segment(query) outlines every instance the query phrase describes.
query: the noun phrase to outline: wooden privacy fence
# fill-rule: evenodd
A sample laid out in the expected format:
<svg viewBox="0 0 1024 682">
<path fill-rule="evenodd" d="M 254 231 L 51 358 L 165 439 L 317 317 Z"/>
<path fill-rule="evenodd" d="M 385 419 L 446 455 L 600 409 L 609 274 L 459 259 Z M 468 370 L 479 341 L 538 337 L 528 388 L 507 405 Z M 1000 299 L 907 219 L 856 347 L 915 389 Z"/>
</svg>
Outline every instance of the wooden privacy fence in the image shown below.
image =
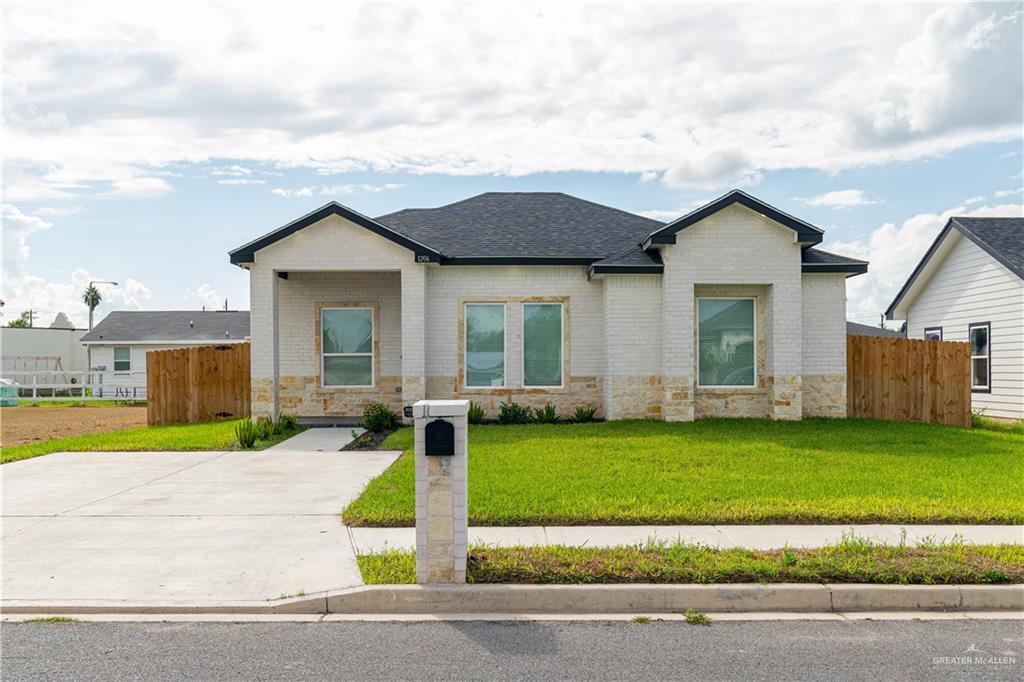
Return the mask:
<svg viewBox="0 0 1024 682">
<path fill-rule="evenodd" d="M 203 346 L 147 352 L 147 420 L 149 425 L 191 423 L 248 416 L 250 409 L 250 343 Z"/>
<path fill-rule="evenodd" d="M 967 343 L 907 339 L 890 337 L 847 336 L 847 386 L 848 416 L 903 421 L 917 421 L 962 426 L 971 426 L 970 349 Z"/>
</svg>

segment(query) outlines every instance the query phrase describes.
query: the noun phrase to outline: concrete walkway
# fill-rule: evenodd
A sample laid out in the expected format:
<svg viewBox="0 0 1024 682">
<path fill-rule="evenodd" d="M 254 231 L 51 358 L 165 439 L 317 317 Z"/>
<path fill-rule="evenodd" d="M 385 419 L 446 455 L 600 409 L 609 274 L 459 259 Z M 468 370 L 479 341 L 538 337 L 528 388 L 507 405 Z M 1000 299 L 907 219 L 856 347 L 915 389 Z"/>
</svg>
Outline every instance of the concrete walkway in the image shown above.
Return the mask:
<svg viewBox="0 0 1024 682">
<path fill-rule="evenodd" d="M 357 436 L 365 432 L 363 428 L 343 427 L 313 427 L 306 430 L 278 444 L 268 448 L 268 451 L 279 452 L 334 452 L 339 451 L 353 440 L 353 430 Z"/>
<path fill-rule="evenodd" d="M 339 519 L 340 510 L 398 457 L 399 452 L 325 452 L 284 449 L 280 447 L 259 452 L 60 453 L 3 465 L 0 470 L 3 481 L 2 517 L 2 594 L 4 607 L 26 602 L 114 601 L 179 603 L 260 602 L 301 591 L 310 594 L 362 584 L 347 531 Z M 348 436 L 351 430 L 323 429 Z"/>
<path fill-rule="evenodd" d="M 639 544 L 652 540 L 673 541 L 677 540 L 720 548 L 741 547 L 752 549 L 809 548 L 834 544 L 848 534 L 890 544 L 898 544 L 904 536 L 908 545 L 927 540 L 937 541 L 952 540 L 956 537 L 973 544 L 1024 544 L 1024 526 L 918 525 L 780 525 L 736 526 L 581 526 L 559 527 L 470 527 L 469 542 L 501 546 L 524 546 L 557 545 L 601 547 Z M 349 528 L 356 554 L 391 549 L 411 549 L 415 547 L 415 528 Z"/>
</svg>

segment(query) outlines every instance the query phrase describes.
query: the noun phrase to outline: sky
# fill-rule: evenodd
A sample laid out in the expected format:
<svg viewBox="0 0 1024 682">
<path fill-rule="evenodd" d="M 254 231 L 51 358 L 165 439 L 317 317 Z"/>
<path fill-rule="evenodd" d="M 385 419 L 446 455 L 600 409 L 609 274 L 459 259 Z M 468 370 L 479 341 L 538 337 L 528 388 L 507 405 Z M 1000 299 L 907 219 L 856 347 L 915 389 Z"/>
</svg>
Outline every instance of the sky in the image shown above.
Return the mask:
<svg viewBox="0 0 1024 682">
<path fill-rule="evenodd" d="M 96 318 L 118 309 L 248 308 L 248 273 L 228 263 L 227 252 L 334 199 L 372 217 L 404 208 L 438 206 L 486 191 L 561 191 L 667 222 L 736 187 L 826 230 L 824 248 L 871 261 L 869 274 L 848 280 L 847 319 L 874 324 L 950 215 L 1024 215 L 1024 53 L 1024 4 L 952 4 L 469 4 L 77 3 L 13 2 L 2 6 L 2 292 L 4 321 L 31 307 L 44 325 L 60 310 L 84 327 L 88 315 L 80 294 L 90 280 L 108 280 Z"/>
</svg>

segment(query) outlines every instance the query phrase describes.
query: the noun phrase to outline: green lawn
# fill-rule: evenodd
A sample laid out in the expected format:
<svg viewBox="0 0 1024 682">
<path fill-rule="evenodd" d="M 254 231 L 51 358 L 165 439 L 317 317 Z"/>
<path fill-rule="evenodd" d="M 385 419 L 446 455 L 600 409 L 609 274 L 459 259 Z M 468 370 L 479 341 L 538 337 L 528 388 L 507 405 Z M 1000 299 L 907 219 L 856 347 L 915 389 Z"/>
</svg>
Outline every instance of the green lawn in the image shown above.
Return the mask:
<svg viewBox="0 0 1024 682">
<path fill-rule="evenodd" d="M 826 583 L 921 584 L 991 584 L 1024 582 L 1024 545 L 974 545 L 954 544 L 918 547 L 881 545 L 850 538 L 834 546 L 816 549 L 792 549 L 776 550 L 718 549 L 676 543 L 604 548 L 552 546 L 530 547 L 472 547 L 467 562 L 467 581 L 471 583 L 587 584 L 628 583 Z M 356 557 L 366 584 L 415 583 L 415 552 L 392 550 Z"/>
<path fill-rule="evenodd" d="M 195 424 L 130 428 L 118 431 L 63 438 L 4 448 L 0 449 L 0 464 L 63 451 L 151 451 L 212 450 L 228 450 L 238 447 L 234 429 L 239 420 L 230 420 Z M 300 432 L 301 428 L 273 436 L 268 440 L 257 441 L 254 449 L 261 450 Z"/>
<path fill-rule="evenodd" d="M 711 419 L 688 423 L 625 421 L 577 425 L 470 426 L 469 520 L 472 525 L 523 525 L 785 523 L 1024 523 L 1024 434 L 1014 432 L 868 420 L 809 419 L 798 422 Z M 346 524 L 366 526 L 414 526 L 414 473 L 411 428 L 396 431 L 381 447 L 406 452 L 342 512 Z"/>
</svg>

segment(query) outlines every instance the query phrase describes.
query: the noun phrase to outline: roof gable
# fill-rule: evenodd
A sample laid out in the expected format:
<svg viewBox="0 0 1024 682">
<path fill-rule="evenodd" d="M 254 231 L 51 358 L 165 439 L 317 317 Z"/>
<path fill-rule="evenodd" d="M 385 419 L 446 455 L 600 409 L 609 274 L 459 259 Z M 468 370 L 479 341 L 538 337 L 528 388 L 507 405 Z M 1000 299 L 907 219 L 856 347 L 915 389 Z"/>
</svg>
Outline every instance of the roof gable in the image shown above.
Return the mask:
<svg viewBox="0 0 1024 682">
<path fill-rule="evenodd" d="M 676 244 L 676 236 L 679 232 L 732 205 L 739 204 L 793 231 L 796 235 L 796 241 L 805 244 L 816 244 L 821 242 L 823 233 L 821 229 L 788 214 L 742 191 L 737 189 L 671 222 L 650 234 L 643 242 L 643 249 L 647 249 L 661 245 Z"/>
<path fill-rule="evenodd" d="M 885 312 L 886 319 L 894 319 L 898 308 L 912 292 L 927 284 L 937 266 L 948 251 L 947 237 L 953 230 L 976 245 L 1016 276 L 1024 280 L 1024 218 L 981 218 L 951 217 L 937 236 Z"/>
<path fill-rule="evenodd" d="M 333 201 L 316 210 L 248 243 L 229 252 L 230 262 L 237 265 L 250 264 L 254 262 L 256 252 L 299 231 L 333 215 L 337 215 L 378 235 L 408 249 L 414 253 L 417 262 L 439 262 L 440 252 L 405 235 L 388 226 L 361 214 L 337 202 Z"/>
<path fill-rule="evenodd" d="M 250 311 L 196 311 L 112 311 L 81 339 L 81 343 L 97 343 L 101 344 L 122 342 L 129 343 L 160 342 L 198 342 L 235 341 L 248 338 L 250 333 Z"/>
</svg>

